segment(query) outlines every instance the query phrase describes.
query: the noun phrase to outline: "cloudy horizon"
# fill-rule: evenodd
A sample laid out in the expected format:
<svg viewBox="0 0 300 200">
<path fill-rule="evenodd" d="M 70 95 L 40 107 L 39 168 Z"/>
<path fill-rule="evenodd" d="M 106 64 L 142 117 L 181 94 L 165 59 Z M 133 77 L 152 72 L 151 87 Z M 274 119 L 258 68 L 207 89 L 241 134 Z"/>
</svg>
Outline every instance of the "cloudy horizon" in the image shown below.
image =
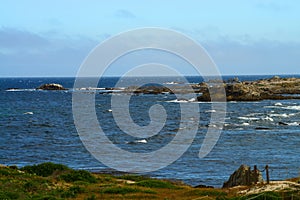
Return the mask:
<svg viewBox="0 0 300 200">
<path fill-rule="evenodd" d="M 90 1 L 86 2 L 74 1 L 38 1 L 30 0 L 25 2 L 11 1 L 3 1 L 0 10 L 0 77 L 17 76 L 75 76 L 81 64 L 90 51 L 101 42 L 112 36 L 128 30 L 145 27 L 157 27 L 171 29 L 184 34 L 193 39 L 203 46 L 215 62 L 223 75 L 284 74 L 300 74 L 300 37 L 299 17 L 300 2 L 290 0 L 282 2 L 273 0 L 255 1 L 202 1 L 154 1 L 141 3 L 131 0 L 125 2 L 112 1 L 108 2 L 100 1 Z M 109 75 L 121 75 L 117 70 Z M 192 75 L 192 71 L 186 71 L 186 74 Z"/>
</svg>

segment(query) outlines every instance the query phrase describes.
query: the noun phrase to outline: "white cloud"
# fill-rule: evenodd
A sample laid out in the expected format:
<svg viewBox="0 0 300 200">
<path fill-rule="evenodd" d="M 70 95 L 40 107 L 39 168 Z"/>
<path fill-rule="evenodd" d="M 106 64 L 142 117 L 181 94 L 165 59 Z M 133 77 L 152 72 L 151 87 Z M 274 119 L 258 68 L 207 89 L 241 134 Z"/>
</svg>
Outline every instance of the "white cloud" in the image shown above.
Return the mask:
<svg viewBox="0 0 300 200">
<path fill-rule="evenodd" d="M 18 75 L 21 76 L 28 76 L 32 75 L 37 76 L 66 76 L 75 75 L 77 69 L 91 50 L 98 44 L 98 41 L 93 40 L 93 39 L 81 36 L 75 37 L 62 37 L 64 38 L 43 36 L 38 34 L 27 31 L 20 31 L 12 28 L 6 29 L 0 29 L 0 54 L 1 58 L 0 69 L 2 76 Z"/>
</svg>

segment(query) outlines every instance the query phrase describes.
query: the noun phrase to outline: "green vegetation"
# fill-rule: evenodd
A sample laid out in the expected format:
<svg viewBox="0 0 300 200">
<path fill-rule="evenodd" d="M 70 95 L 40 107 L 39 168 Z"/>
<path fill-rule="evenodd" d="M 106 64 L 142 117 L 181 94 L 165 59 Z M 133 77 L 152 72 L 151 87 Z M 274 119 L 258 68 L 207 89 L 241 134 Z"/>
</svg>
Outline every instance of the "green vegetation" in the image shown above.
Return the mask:
<svg viewBox="0 0 300 200">
<path fill-rule="evenodd" d="M 74 182 L 79 181 L 91 183 L 96 183 L 97 180 L 96 179 L 90 172 L 82 170 L 70 170 L 68 173 L 60 175 L 59 178 L 67 182 Z"/>
<path fill-rule="evenodd" d="M 144 180 L 136 183 L 136 185 L 144 187 L 153 188 L 162 188 L 172 189 L 176 189 L 180 188 L 176 186 L 169 182 L 165 181 L 150 179 L 152 180 Z"/>
<path fill-rule="evenodd" d="M 28 166 L 26 166 L 20 169 L 23 171 L 31 174 L 35 174 L 39 176 L 47 177 L 51 175 L 55 172 L 63 171 L 67 170 L 71 170 L 66 166 L 61 164 L 56 164 L 49 162 L 45 162 L 47 163 L 43 163 L 38 165 Z"/>
<path fill-rule="evenodd" d="M 78 195 L 76 194 L 81 194 L 85 192 L 85 189 L 82 188 L 78 186 L 71 186 L 68 190 L 64 191 L 61 196 L 64 198 L 74 198 Z"/>
<path fill-rule="evenodd" d="M 121 179 L 133 181 L 137 181 L 135 182 L 151 179 L 148 177 L 143 176 L 128 174 L 124 175 L 123 175 L 119 177 Z"/>
<path fill-rule="evenodd" d="M 121 194 L 123 195 L 133 193 L 143 193 L 152 194 L 156 194 L 156 192 L 152 190 L 143 190 L 138 188 L 125 186 L 124 187 L 118 186 L 117 187 L 113 187 L 107 188 L 101 190 L 100 193 L 107 194 Z"/>
<path fill-rule="evenodd" d="M 288 189 L 276 192 L 266 192 L 257 194 L 245 195 L 240 195 L 238 191 L 247 189 L 248 188 L 232 189 L 194 188 L 187 185 L 172 182 L 165 180 L 161 180 L 135 175 L 129 175 L 115 176 L 108 174 L 92 174 L 88 171 L 71 169 L 64 165 L 51 163 L 44 163 L 38 165 L 28 166 L 21 168 L 0 166 L 0 199 L 15 200 L 31 199 L 36 200 L 51 200 L 74 199 L 84 200 L 109 199 L 190 199 L 234 199 L 238 200 L 251 199 L 300 199 L 300 191 L 296 190 Z M 298 178 L 293 181 L 298 182 Z"/>
</svg>

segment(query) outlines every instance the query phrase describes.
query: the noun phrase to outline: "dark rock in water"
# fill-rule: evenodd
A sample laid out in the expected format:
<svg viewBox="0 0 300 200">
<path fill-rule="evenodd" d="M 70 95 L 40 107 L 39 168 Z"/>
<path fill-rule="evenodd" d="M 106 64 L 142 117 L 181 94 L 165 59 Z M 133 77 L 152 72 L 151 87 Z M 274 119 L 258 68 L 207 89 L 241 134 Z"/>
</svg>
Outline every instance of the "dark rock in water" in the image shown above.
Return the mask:
<svg viewBox="0 0 300 200">
<path fill-rule="evenodd" d="M 266 127 L 257 127 L 254 129 L 259 130 L 270 130 L 270 128 Z"/>
<path fill-rule="evenodd" d="M 249 166 L 245 165 L 241 165 L 238 170 L 235 171 L 230 177 L 228 181 L 223 184 L 223 188 L 225 188 L 237 186 L 246 186 L 256 184 L 262 182 L 263 182 L 263 180 L 261 172 L 260 172 L 255 165 L 253 171 Z"/>
<path fill-rule="evenodd" d="M 44 90 L 68 90 L 62 86 L 62 85 L 54 83 L 49 83 L 51 84 L 44 84 L 40 86 L 37 88 L 35 89 Z"/>
<path fill-rule="evenodd" d="M 198 186 L 194 186 L 194 188 L 215 188 L 213 186 L 201 185 L 196 185 Z"/>
<path fill-rule="evenodd" d="M 19 90 L 21 88 L 7 88 L 4 90 L 8 91 Z"/>
<path fill-rule="evenodd" d="M 287 126 L 289 124 L 282 122 L 280 122 L 277 124 Z"/>
</svg>

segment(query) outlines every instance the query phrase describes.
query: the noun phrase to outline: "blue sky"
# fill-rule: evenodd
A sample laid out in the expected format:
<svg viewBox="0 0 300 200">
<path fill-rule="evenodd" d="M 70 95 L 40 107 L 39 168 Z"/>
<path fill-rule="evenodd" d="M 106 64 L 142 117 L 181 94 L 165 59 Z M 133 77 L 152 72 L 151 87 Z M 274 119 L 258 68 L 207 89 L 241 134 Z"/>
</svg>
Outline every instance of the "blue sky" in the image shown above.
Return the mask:
<svg viewBox="0 0 300 200">
<path fill-rule="evenodd" d="M 8 0 L 0 0 L 0 76 L 75 76 L 80 65 L 89 52 L 98 44 L 105 39 L 121 32 L 136 28 L 147 27 L 159 27 L 173 29 L 183 33 L 200 43 L 212 57 L 222 74 L 300 74 L 300 13 L 300 1 L 292 0 L 279 1 L 273 0 L 184 0 L 154 0 L 148 1 L 128 0 L 124 1 L 120 0 L 101 1 L 91 0 L 84 1 L 74 0 L 54 0 L 48 1 L 28 0 L 24 1 Z M 112 75 L 119 75 L 116 69 Z"/>
</svg>

